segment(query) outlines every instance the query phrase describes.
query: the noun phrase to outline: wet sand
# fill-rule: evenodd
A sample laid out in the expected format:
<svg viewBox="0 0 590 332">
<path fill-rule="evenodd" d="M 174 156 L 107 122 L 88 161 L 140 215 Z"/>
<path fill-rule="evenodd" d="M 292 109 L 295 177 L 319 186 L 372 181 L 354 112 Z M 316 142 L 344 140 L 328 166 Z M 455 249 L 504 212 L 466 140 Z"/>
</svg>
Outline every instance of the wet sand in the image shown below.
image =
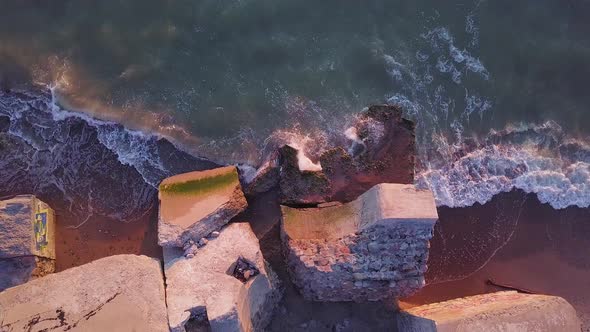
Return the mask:
<svg viewBox="0 0 590 332">
<path fill-rule="evenodd" d="M 98 216 L 92 217 L 76 230 L 71 227 L 80 223 L 64 213 L 57 215 L 56 273 L 72 267 L 88 263 L 97 259 L 118 254 L 140 254 L 162 259 L 162 251 L 157 242 L 157 210 L 155 206 L 141 218 L 127 223 Z"/>
<path fill-rule="evenodd" d="M 541 204 L 535 195 L 515 191 L 498 195 L 490 203 L 459 209 L 439 208 L 440 220 L 431 246 L 430 269 L 427 274 L 427 286 L 414 296 L 403 301 L 399 306 L 406 307 L 506 289 L 487 283 L 490 279 L 496 284 L 527 290 L 536 293 L 562 296 L 575 307 L 583 323 L 583 331 L 590 331 L 590 209 L 572 207 L 557 211 L 547 204 Z M 497 252 L 493 256 L 491 243 L 499 244 Z M 507 221 L 502 229 L 501 219 Z"/>
</svg>

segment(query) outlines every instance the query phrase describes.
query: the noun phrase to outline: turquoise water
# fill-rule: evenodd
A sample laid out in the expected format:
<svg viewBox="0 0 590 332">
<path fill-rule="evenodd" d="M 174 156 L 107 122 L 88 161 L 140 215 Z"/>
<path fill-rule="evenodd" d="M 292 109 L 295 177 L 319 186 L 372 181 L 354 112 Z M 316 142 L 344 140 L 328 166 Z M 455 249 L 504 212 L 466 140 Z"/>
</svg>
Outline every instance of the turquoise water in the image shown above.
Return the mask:
<svg viewBox="0 0 590 332">
<path fill-rule="evenodd" d="M 249 129 L 266 134 L 274 128 L 289 126 L 288 121 L 319 121 L 315 114 L 296 114 L 297 101 L 304 100 L 324 116 L 335 117 L 358 111 L 371 103 L 384 102 L 398 94 L 420 106 L 419 112 L 438 118 L 437 125 L 447 127 L 456 120 L 475 129 L 501 128 L 509 122 L 536 122 L 552 119 L 575 132 L 588 131 L 590 95 L 586 93 L 590 77 L 589 3 L 585 1 L 395 1 L 296 1 L 292 0 L 192 1 L 0 1 L 0 59 L 4 70 L 18 66 L 38 82 L 62 84 L 63 96 L 79 99 L 80 104 L 105 105 L 112 111 L 167 113 L 166 121 L 185 127 L 193 136 L 217 138 L 232 136 L 238 131 Z M 457 61 L 466 56 L 477 62 L 467 65 L 467 60 Z M 444 108 L 450 103 L 448 117 Z"/>
</svg>

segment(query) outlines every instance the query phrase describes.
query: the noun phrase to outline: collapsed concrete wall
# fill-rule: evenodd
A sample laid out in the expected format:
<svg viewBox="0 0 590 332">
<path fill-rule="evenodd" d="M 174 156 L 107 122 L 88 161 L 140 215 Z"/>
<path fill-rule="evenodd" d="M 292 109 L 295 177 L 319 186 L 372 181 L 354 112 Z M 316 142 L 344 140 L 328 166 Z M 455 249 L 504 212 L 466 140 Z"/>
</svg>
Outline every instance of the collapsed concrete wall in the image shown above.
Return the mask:
<svg viewBox="0 0 590 332">
<path fill-rule="evenodd" d="M 416 332 L 434 332 L 477 331 L 500 332 L 507 331 L 530 332 L 577 332 L 581 331 L 581 324 L 573 307 L 562 298 L 553 296 L 525 294 L 509 291 L 474 296 L 421 306 L 409 309 L 403 312 L 398 320 L 398 327 L 399 331 Z"/>
<path fill-rule="evenodd" d="M 232 223 L 220 231 L 218 236 L 210 240 L 195 252 L 193 257 L 187 259 L 181 249 L 165 248 L 164 253 L 166 284 L 166 292 L 170 330 L 174 332 L 185 331 L 185 326 L 190 319 L 209 322 L 212 331 L 262 331 L 270 320 L 274 310 L 282 295 L 279 286 L 279 280 L 264 260 L 260 251 L 258 240 L 247 223 Z"/>
<path fill-rule="evenodd" d="M 144 256 L 128 255 L 119 255 L 100 259 L 91 263 L 46 276 L 6 290 L 0 293 L 0 331 L 150 331 L 159 332 L 168 330 L 162 271 L 158 260 Z"/>
<path fill-rule="evenodd" d="M 238 176 L 236 166 L 229 166 L 205 171 L 197 171 L 173 176 L 162 181 L 159 188 L 160 210 L 158 229 L 158 243 L 164 247 L 182 247 L 188 241 L 198 241 L 227 224 L 229 220 L 244 210 L 247 206 L 247 202 L 242 191 Z"/>
<path fill-rule="evenodd" d="M 15 286 L 55 271 L 55 213 L 47 204 L 31 195 L 20 195 L 8 200 L 0 201 L 0 290 Z"/>
<path fill-rule="evenodd" d="M 300 151 L 290 146 L 284 146 L 279 151 L 277 164 L 280 171 L 275 173 L 279 176 L 281 202 L 288 205 L 313 204 L 334 201 L 350 202 L 373 186 L 382 183 L 398 183 L 413 184 L 416 153 L 415 142 L 415 126 L 412 121 L 402 118 L 401 107 L 389 105 L 373 105 L 359 115 L 355 124 L 346 131 L 349 146 L 339 146 L 325 151 L 318 158 L 320 170 L 307 170 L 299 168 Z M 272 167 L 267 167 L 253 180 L 253 188 L 259 181 L 267 184 L 269 175 L 273 175 Z"/>
<path fill-rule="evenodd" d="M 432 236 L 434 225 L 438 218 L 432 192 L 415 189 L 412 185 L 394 184 L 381 184 L 372 188 L 353 202 L 312 208 L 294 208 L 282 206 L 281 236 L 286 259 L 292 279 L 305 298 L 318 301 L 375 301 L 387 298 L 410 296 L 424 285 L 424 273 L 427 267 L 429 240 Z"/>
</svg>

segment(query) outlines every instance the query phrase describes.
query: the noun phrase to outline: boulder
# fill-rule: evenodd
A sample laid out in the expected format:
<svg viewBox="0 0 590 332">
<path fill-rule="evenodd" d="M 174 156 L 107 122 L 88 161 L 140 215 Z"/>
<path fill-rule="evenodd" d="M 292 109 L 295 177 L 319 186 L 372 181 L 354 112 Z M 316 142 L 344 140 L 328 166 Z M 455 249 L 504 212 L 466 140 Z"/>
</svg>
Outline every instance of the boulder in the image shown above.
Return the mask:
<svg viewBox="0 0 590 332">
<path fill-rule="evenodd" d="M 170 331 L 185 331 L 185 326 L 189 320 L 204 321 L 208 320 L 212 331 L 259 331 L 265 328 L 272 316 L 274 310 L 282 295 L 277 277 L 266 263 L 259 248 L 259 243 L 248 223 L 232 223 L 221 230 L 219 236 L 210 240 L 194 253 L 194 257 L 186 258 L 181 250 L 173 248 L 164 248 L 164 269 L 166 277 L 166 291 Z"/>
<path fill-rule="evenodd" d="M 463 298 L 411 308 L 401 312 L 398 322 L 399 331 L 416 332 L 428 332 L 481 331 L 496 332 L 507 331 L 530 332 L 577 332 L 581 331 L 581 324 L 573 307 L 562 298 L 554 296 L 525 294 L 512 291 L 506 291 Z"/>
<path fill-rule="evenodd" d="M 299 161 L 301 155 L 298 150 L 290 146 L 283 146 L 279 151 L 279 179 L 282 204 L 289 205 L 310 205 L 333 201 L 350 202 L 376 184 L 383 183 L 396 183 L 409 184 L 413 183 L 416 151 L 415 142 L 414 123 L 402 117 L 402 110 L 398 106 L 384 105 L 375 105 L 360 114 L 354 126 L 347 130 L 346 135 L 351 143 L 348 147 L 337 147 L 327 150 L 319 156 L 319 165 L 322 169 L 301 169 Z"/>
<path fill-rule="evenodd" d="M 375 186 L 352 202 L 344 204 L 323 204 L 315 208 L 294 208 L 282 206 L 281 238 L 289 272 L 294 283 L 306 299 L 318 301 L 351 301 L 360 302 L 403 297 L 407 297 L 423 287 L 430 239 L 438 217 L 433 195 L 430 191 L 416 189 L 413 185 L 395 184 L 382 184 Z"/>
<path fill-rule="evenodd" d="M 245 193 L 248 197 L 266 192 L 278 186 L 279 182 L 279 159 L 278 152 L 274 152 L 265 163 L 258 168 L 252 178 L 247 181 L 243 181 L 243 185 Z"/>
<path fill-rule="evenodd" d="M 31 195 L 21 195 L 8 200 L 0 201 L 0 290 L 15 286 L 45 275 L 54 272 L 55 268 L 55 213 L 47 204 Z"/>
<path fill-rule="evenodd" d="M 247 202 L 242 191 L 236 166 L 229 166 L 210 170 L 191 172 L 170 177 L 162 181 L 159 187 L 160 210 L 158 228 L 158 243 L 164 247 L 181 247 L 190 240 L 197 241 L 224 226 L 232 218 L 247 208 Z"/>
<path fill-rule="evenodd" d="M 163 277 L 159 261 L 145 256 L 127 255 L 120 255 L 100 259 L 91 263 L 46 276 L 6 290 L 0 293 L 0 331 L 150 331 L 159 332 L 168 330 Z"/>
</svg>

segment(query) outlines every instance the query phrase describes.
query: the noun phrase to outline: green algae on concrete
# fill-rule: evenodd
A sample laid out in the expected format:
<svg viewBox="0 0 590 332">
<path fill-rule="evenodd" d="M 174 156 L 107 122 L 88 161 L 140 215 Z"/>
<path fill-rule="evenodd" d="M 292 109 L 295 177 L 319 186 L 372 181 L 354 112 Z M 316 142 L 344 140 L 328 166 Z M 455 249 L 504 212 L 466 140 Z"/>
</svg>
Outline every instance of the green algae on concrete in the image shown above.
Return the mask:
<svg viewBox="0 0 590 332">
<path fill-rule="evenodd" d="M 285 206 L 281 206 L 283 218 L 283 225 L 285 233 L 290 237 L 296 239 L 324 239 L 337 238 L 356 231 L 358 227 L 359 219 L 356 202 L 346 204 L 320 208 L 297 209 Z"/>
<path fill-rule="evenodd" d="M 197 241 L 227 224 L 229 220 L 244 210 L 248 205 L 242 191 L 236 166 L 228 166 L 204 171 L 198 171 L 175 175 L 162 181 L 159 187 L 159 196 L 160 204 L 158 228 L 158 242 L 161 246 L 172 247 L 181 247 L 189 240 Z"/>
<path fill-rule="evenodd" d="M 233 169 L 224 174 L 215 175 L 202 178 L 175 183 L 162 183 L 159 188 L 160 192 L 167 194 L 188 195 L 202 195 L 227 186 L 234 185 L 238 179 L 238 173 Z"/>
</svg>

